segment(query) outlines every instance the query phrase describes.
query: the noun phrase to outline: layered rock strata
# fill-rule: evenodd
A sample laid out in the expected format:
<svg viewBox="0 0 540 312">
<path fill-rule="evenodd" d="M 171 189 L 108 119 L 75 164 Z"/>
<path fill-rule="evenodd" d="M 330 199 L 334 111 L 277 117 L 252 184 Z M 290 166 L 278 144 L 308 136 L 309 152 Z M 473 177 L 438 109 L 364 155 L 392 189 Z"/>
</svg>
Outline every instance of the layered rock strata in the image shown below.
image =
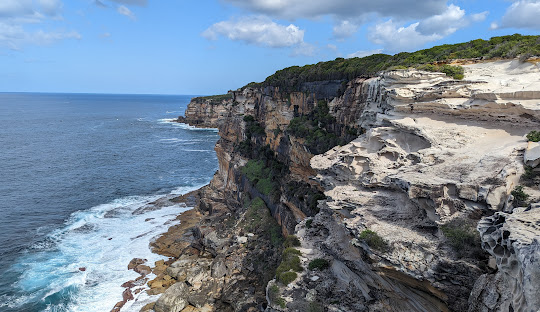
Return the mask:
<svg viewBox="0 0 540 312">
<path fill-rule="evenodd" d="M 540 125 L 540 73 L 537 64 L 514 61 L 501 61 L 465 65 L 465 80 L 457 81 L 442 74 L 410 70 L 387 71 L 373 78 L 360 78 L 350 81 L 342 96 L 330 96 L 330 86 L 321 94 L 315 93 L 318 86 L 305 86 L 309 92 L 283 93 L 277 88 L 245 89 L 232 92 L 231 99 L 217 103 L 191 103 L 181 121 L 197 126 L 217 126 L 221 137 L 216 147 L 220 168 L 202 199 L 203 220 L 191 232 L 191 244 L 177 255 L 166 273 L 182 285 L 169 288 L 155 306 L 156 311 L 188 308 L 243 311 L 261 309 L 287 311 L 504 311 L 511 308 L 517 311 L 532 311 L 539 308 L 537 300 L 540 295 L 533 285 L 538 285 L 538 210 L 514 209 L 517 203 L 509 193 L 520 184 L 527 133 Z M 278 223 L 284 236 L 296 234 L 302 244 L 298 248 L 303 269 L 289 285 L 272 280 L 283 247 L 273 243 L 266 232 L 253 233 L 245 220 L 254 220 L 250 204 L 259 199 Z M 319 131 L 321 136 L 346 138 L 351 133 L 364 133 L 350 142 L 314 157 L 317 137 L 297 135 L 302 131 L 292 131 L 291 124 L 320 113 L 321 99 L 328 108 L 325 128 Z M 271 177 L 275 190 L 268 192 L 242 168 L 263 156 L 284 167 L 282 175 Z M 323 259 L 329 267 L 310 270 L 310 262 Z M 533 201 L 540 197 L 533 188 L 525 188 Z"/>
</svg>

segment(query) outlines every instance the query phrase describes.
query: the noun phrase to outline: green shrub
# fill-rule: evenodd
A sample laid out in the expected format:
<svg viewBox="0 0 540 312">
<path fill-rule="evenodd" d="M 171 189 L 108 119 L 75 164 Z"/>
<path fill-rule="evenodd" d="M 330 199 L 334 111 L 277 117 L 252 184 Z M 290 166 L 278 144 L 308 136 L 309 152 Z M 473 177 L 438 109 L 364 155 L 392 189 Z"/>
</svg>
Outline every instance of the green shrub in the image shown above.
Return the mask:
<svg viewBox="0 0 540 312">
<path fill-rule="evenodd" d="M 455 219 L 445 224 L 440 226 L 443 233 L 448 240 L 451 246 L 460 258 L 467 257 L 478 259 L 485 259 L 485 253 L 481 247 L 481 239 L 474 222 L 467 220 Z"/>
<path fill-rule="evenodd" d="M 278 281 L 285 285 L 287 285 L 293 281 L 297 278 L 297 273 L 295 272 L 289 271 L 283 273 L 278 276 Z"/>
<path fill-rule="evenodd" d="M 280 264 L 276 270 L 276 274 L 277 280 L 283 283 L 283 284 L 287 284 L 291 281 L 295 279 L 297 275 L 295 272 L 301 272 L 303 269 L 300 263 L 300 258 L 301 252 L 293 248 L 289 247 L 284 250 L 282 254 L 282 260 Z M 293 277 L 295 277 L 291 280 L 288 280 Z M 293 274 L 289 273 L 295 273 Z"/>
<path fill-rule="evenodd" d="M 537 142 L 539 142 L 540 140 L 540 131 L 536 131 L 534 130 L 530 132 L 529 132 L 526 137 L 527 137 L 528 141 Z"/>
<path fill-rule="evenodd" d="M 277 184 L 273 181 L 272 174 L 272 169 L 265 166 L 264 161 L 260 160 L 249 160 L 244 167 L 241 168 L 241 172 L 250 180 L 261 193 L 268 195 L 278 188 Z"/>
<path fill-rule="evenodd" d="M 290 247 L 297 247 L 301 245 L 300 241 L 297 236 L 291 235 L 290 235 L 285 238 L 283 245 L 283 246 L 287 248 Z"/>
<path fill-rule="evenodd" d="M 366 242 L 366 244 L 372 248 L 384 251 L 388 246 L 385 240 L 372 230 L 366 229 L 360 233 L 359 238 L 360 239 Z"/>
<path fill-rule="evenodd" d="M 284 309 L 286 306 L 286 302 L 284 298 L 280 297 L 276 299 L 276 304 L 277 304 L 282 308 Z"/>
<path fill-rule="evenodd" d="M 312 227 L 312 225 L 313 219 L 309 218 L 311 219 L 306 220 L 306 223 L 305 224 L 308 229 Z"/>
<path fill-rule="evenodd" d="M 309 263 L 308 267 L 310 270 L 314 270 L 316 269 L 321 271 L 328 268 L 329 267 L 329 263 L 327 260 L 319 258 L 316 258 Z"/>
<path fill-rule="evenodd" d="M 527 200 L 529 197 L 530 196 L 523 191 L 523 186 L 516 186 L 514 190 L 511 193 L 511 194 L 514 198 L 517 207 L 518 206 L 527 206 Z"/>
<path fill-rule="evenodd" d="M 447 65 L 446 64 L 441 66 L 437 65 L 429 64 L 424 64 L 416 67 L 418 68 L 416 69 L 423 70 L 433 72 L 441 72 L 446 74 L 446 75 L 454 78 L 460 80 L 464 78 L 464 71 L 463 67 L 459 66 Z"/>
</svg>

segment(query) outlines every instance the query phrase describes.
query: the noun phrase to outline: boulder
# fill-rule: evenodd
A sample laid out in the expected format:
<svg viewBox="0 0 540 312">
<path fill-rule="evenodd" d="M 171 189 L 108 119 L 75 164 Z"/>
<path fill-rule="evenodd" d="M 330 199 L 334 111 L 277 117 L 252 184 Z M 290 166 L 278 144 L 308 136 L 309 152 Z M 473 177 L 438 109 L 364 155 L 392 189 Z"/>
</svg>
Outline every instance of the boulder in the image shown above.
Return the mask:
<svg viewBox="0 0 540 312">
<path fill-rule="evenodd" d="M 188 296 L 188 288 L 186 284 L 181 282 L 175 284 L 168 288 L 166 292 L 159 298 L 154 307 L 154 312 L 179 312 L 183 310 L 188 304 L 187 298 Z"/>
<path fill-rule="evenodd" d="M 533 168 L 537 167 L 540 163 L 540 144 L 536 142 L 529 142 L 524 154 L 524 164 Z"/>
</svg>

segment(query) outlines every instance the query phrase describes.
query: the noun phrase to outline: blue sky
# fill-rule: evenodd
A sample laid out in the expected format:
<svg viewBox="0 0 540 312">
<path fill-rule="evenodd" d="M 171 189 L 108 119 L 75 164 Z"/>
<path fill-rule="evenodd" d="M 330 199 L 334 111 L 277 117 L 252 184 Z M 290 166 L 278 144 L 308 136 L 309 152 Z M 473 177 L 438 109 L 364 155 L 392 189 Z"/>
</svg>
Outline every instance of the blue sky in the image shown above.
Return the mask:
<svg viewBox="0 0 540 312">
<path fill-rule="evenodd" d="M 446 43 L 454 43 L 514 33 L 538 34 L 540 30 L 540 0 L 473 0 L 463 1 L 427 0 L 220 0 L 183 1 L 172 0 L 0 0 L 0 92 L 60 92 L 182 94 L 215 94 L 238 88 L 252 81 L 260 81 L 277 70 L 294 65 L 310 64 L 342 57 L 363 56 L 378 52 L 392 54 L 402 51 L 411 51 Z"/>
</svg>

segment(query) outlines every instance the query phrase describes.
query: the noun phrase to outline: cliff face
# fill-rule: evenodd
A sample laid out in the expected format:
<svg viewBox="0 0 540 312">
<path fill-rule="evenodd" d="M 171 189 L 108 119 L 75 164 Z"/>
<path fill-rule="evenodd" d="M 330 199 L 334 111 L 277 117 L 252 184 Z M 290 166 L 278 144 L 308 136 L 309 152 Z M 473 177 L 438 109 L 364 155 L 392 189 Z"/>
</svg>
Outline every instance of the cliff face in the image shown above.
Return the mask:
<svg viewBox="0 0 540 312">
<path fill-rule="evenodd" d="M 271 280 L 264 295 L 269 310 L 354 311 L 506 311 L 510 306 L 516 311 L 531 311 L 538 308 L 540 295 L 533 285 L 538 285 L 540 228 L 537 221 L 540 211 L 534 205 L 527 211 L 513 209 L 520 203 L 509 194 L 519 185 L 524 170 L 523 155 L 528 143 L 524 136 L 540 125 L 540 70 L 536 64 L 512 61 L 465 65 L 465 80 L 455 81 L 443 74 L 408 70 L 388 71 L 371 78 L 359 78 L 349 82 L 342 95 L 335 97 L 340 81 L 306 85 L 301 92 L 284 94 L 278 88 L 246 89 L 232 92 L 232 98 L 218 103 L 191 103 L 181 121 L 197 126 L 218 127 L 221 138 L 216 146 L 220 167 L 210 187 L 230 213 L 229 218 L 240 218 L 221 236 L 246 234 L 238 226 L 249 212 L 245 202 L 260 198 L 285 235 L 295 234 L 299 239 L 300 262 L 304 268 L 289 285 Z M 525 189 L 531 202 L 539 201 L 540 195 L 533 180 Z M 327 264 L 317 270 L 307 264 L 316 259 Z M 229 285 L 229 292 L 241 292 L 244 288 Z M 282 250 L 267 246 L 265 250 L 279 254 Z M 232 304 L 230 309 L 241 310 L 246 307 Z M 268 279 L 259 279 L 259 288 L 266 284 Z M 258 299 L 259 308 L 267 306 Z M 210 215 L 220 212 L 209 210 Z"/>
</svg>

